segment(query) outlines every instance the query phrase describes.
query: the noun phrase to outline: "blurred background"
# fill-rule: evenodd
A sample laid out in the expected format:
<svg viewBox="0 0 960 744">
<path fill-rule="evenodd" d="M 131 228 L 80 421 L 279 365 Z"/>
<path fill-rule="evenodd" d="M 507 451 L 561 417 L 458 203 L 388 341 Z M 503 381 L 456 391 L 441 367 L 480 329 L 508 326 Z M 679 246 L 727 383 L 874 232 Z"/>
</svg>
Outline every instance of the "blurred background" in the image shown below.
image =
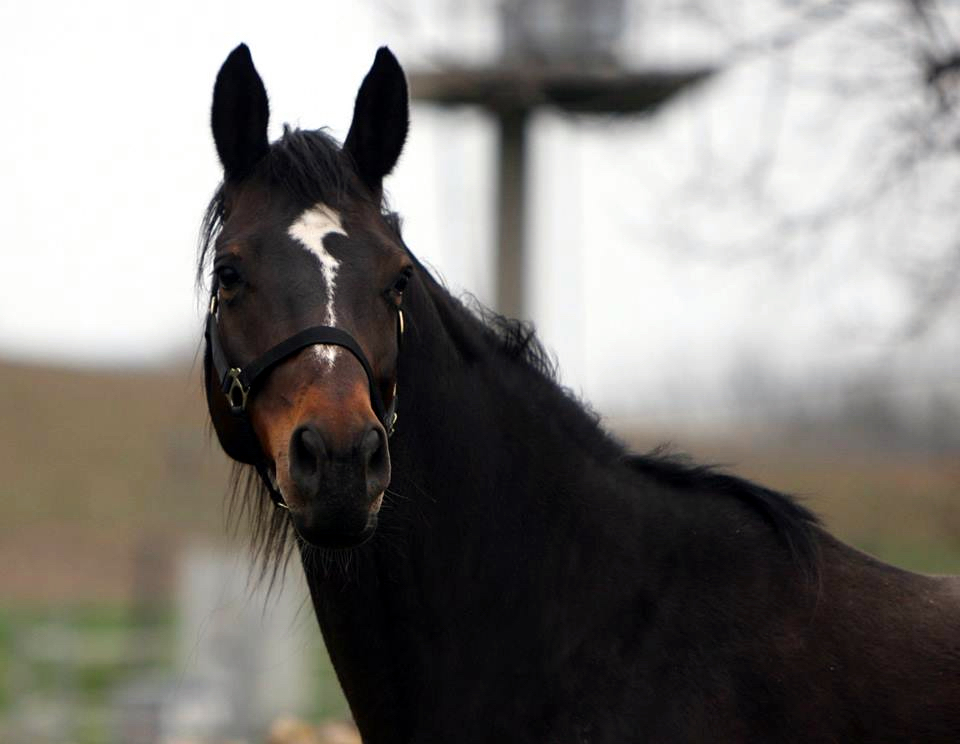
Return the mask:
<svg viewBox="0 0 960 744">
<path fill-rule="evenodd" d="M 563 382 L 594 407 L 619 436 L 640 450 L 668 441 L 702 461 L 728 464 L 738 473 L 803 497 L 844 540 L 903 567 L 927 572 L 960 572 L 960 117 L 960 2 L 946 0 L 374 0 L 259 3 L 0 2 L 0 58 L 6 71 L 0 156 L 3 168 L 0 267 L 0 740 L 7 742 L 355 742 L 295 561 L 272 594 L 258 579 L 246 546 L 246 525 L 228 525 L 225 496 L 229 466 L 208 433 L 197 367 L 205 292 L 194 285 L 199 218 L 220 176 L 208 124 L 212 80 L 229 50 L 248 42 L 271 97 L 273 137 L 285 122 L 345 136 L 357 87 L 380 44 L 390 45 L 409 74 L 414 100 L 409 144 L 387 188 L 392 206 L 404 216 L 406 241 L 455 291 L 533 321 L 558 360 Z"/>
</svg>

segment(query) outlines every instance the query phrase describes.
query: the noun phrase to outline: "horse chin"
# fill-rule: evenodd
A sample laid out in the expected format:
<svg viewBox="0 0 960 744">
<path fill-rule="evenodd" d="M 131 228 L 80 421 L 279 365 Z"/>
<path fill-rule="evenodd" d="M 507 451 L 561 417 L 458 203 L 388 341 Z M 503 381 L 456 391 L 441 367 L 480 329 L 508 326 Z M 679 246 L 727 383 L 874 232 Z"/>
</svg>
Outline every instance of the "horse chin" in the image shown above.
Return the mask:
<svg viewBox="0 0 960 744">
<path fill-rule="evenodd" d="M 330 515 L 312 515 L 308 512 L 291 511 L 291 520 L 300 540 L 313 547 L 342 549 L 358 547 L 368 541 L 376 531 L 378 518 L 376 512 L 369 510 L 353 510 Z"/>
</svg>

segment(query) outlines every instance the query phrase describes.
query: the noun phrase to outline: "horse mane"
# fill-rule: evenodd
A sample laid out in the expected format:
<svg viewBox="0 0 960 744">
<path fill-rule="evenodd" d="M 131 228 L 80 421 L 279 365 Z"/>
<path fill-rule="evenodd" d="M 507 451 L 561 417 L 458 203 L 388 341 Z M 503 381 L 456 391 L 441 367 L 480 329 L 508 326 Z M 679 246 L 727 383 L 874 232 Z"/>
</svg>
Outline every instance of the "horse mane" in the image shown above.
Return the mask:
<svg viewBox="0 0 960 744">
<path fill-rule="evenodd" d="M 553 417 L 567 421 L 567 430 L 575 433 L 579 441 L 591 443 L 593 452 L 621 461 L 636 476 L 674 489 L 733 498 L 766 521 L 784 543 L 794 560 L 808 576 L 816 576 L 819 551 L 817 537 L 820 522 L 817 516 L 793 497 L 720 470 L 717 466 L 697 464 L 684 455 L 673 453 L 663 445 L 646 454 L 630 453 L 603 428 L 600 416 L 588 404 L 559 382 L 557 361 L 544 347 L 531 323 L 506 317 L 487 308 L 472 297 L 468 303 L 459 302 L 434 279 L 445 308 L 446 319 L 460 325 L 479 320 L 481 334 L 508 358 L 536 373 L 554 393 L 551 408 Z M 399 221 L 394 221 L 394 226 L 399 232 Z M 436 288 L 433 296 L 438 299 Z"/>
<path fill-rule="evenodd" d="M 492 335 L 501 350 L 507 357 L 515 360 L 533 369 L 543 377 L 557 384 L 559 368 L 555 355 L 549 352 L 536 334 L 535 326 L 530 322 L 514 319 L 500 314 L 482 305 L 478 300 L 472 300 L 473 310 L 485 330 Z M 584 401 L 577 401 L 581 406 L 585 406 Z M 565 388 L 563 393 L 570 394 Z"/>
<path fill-rule="evenodd" d="M 284 125 L 282 136 L 271 144 L 266 155 L 257 163 L 251 176 L 285 192 L 297 203 L 306 208 L 321 202 L 337 211 L 342 211 L 349 205 L 360 202 L 371 203 L 371 196 L 359 180 L 351 156 L 343 151 L 336 139 L 322 129 L 303 130 Z M 204 212 L 200 230 L 197 278 L 198 285 L 202 286 L 204 270 L 223 223 L 225 211 L 225 184 L 220 184 Z"/>
<path fill-rule="evenodd" d="M 417 260 L 434 297 L 457 326 L 461 342 L 468 338 L 474 354 L 492 346 L 506 358 L 537 375 L 554 395 L 554 415 L 566 420 L 580 441 L 589 442 L 597 453 L 626 465 L 634 475 L 676 489 L 716 494 L 735 498 L 768 523 L 802 567 L 814 574 L 817 560 L 817 517 L 792 497 L 659 449 L 647 454 L 630 454 L 601 427 L 600 418 L 587 404 L 559 383 L 557 362 L 540 341 L 532 324 L 502 316 L 473 299 L 461 303 Z M 321 202 L 338 211 L 360 200 L 369 203 L 371 197 L 358 181 L 350 156 L 342 151 L 336 140 L 323 130 L 302 130 L 285 127 L 282 137 L 274 143 L 255 169 L 255 175 L 307 207 Z M 251 517 L 253 546 L 261 561 L 262 575 L 273 581 L 282 575 L 296 537 L 284 512 L 278 511 L 253 467 L 237 464 L 233 472 L 231 520 L 236 526 L 244 515 Z M 222 183 L 206 208 L 200 232 L 197 282 L 202 287 L 204 270 L 224 220 L 225 191 Z M 304 552 L 305 559 L 323 566 L 347 560 L 343 551 L 312 548 Z M 377 206 L 402 245 L 400 218 L 382 202 Z"/>
<path fill-rule="evenodd" d="M 670 452 L 667 447 L 661 446 L 646 454 L 626 454 L 622 461 L 636 474 L 673 488 L 729 496 L 743 503 L 747 508 L 761 516 L 783 540 L 795 561 L 806 571 L 815 575 L 818 557 L 817 531 L 821 524 L 817 516 L 794 497 L 765 487 L 740 477 L 724 472 L 714 465 L 697 464 L 685 455 Z"/>
</svg>

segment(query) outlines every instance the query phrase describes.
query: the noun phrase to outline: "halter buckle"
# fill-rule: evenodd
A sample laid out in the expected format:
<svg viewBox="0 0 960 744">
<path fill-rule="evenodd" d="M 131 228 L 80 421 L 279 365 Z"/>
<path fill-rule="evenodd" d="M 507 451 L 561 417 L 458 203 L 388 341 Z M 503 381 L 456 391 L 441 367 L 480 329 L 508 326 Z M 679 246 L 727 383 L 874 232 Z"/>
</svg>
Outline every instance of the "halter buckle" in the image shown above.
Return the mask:
<svg viewBox="0 0 960 744">
<path fill-rule="evenodd" d="M 239 414 L 244 412 L 246 407 L 249 390 L 240 379 L 243 370 L 237 368 L 231 368 L 227 374 L 227 379 L 231 382 L 225 393 L 231 407 L 232 414 Z"/>
</svg>

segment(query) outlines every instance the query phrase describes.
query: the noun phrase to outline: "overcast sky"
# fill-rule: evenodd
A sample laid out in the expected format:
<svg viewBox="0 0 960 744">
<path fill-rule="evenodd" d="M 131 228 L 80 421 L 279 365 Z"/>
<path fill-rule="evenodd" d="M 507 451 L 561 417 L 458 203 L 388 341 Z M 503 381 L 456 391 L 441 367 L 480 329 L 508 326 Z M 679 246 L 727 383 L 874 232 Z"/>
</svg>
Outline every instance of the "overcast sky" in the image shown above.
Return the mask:
<svg viewBox="0 0 960 744">
<path fill-rule="evenodd" d="M 800 380 L 873 365 L 903 365 L 906 357 L 942 367 L 947 385 L 957 385 L 957 324 L 949 319 L 907 346 L 895 332 L 911 301 L 884 264 L 862 262 L 864 235 L 885 231 L 884 225 L 829 233 L 811 261 L 770 260 L 754 249 L 758 241 L 779 242 L 771 212 L 810 209 L 850 168 L 848 155 L 871 125 L 871 108 L 845 108 L 821 89 L 797 84 L 798 74 L 830 63 L 830 45 L 813 43 L 785 61 L 746 61 L 651 119 L 631 122 L 572 120 L 546 112 L 533 128 L 532 309 L 546 342 L 559 356 L 564 381 L 609 410 L 623 401 L 641 409 L 697 389 L 711 400 L 752 360 Z M 240 40 L 248 43 L 271 98 L 273 137 L 285 121 L 311 128 L 327 125 L 341 139 L 349 123 L 354 95 L 378 45 L 388 43 L 409 68 L 427 65 L 460 49 L 479 59 L 496 47 L 496 30 L 478 2 L 456 15 L 440 0 L 415 15 L 387 2 L 251 3 L 199 3 L 171 0 L 163 4 L 12 2 L 0 4 L 0 62 L 6 72 L 0 150 L 2 167 L 0 357 L 85 365 L 162 363 L 191 354 L 200 336 L 200 302 L 194 288 L 196 233 L 204 206 L 220 176 L 207 122 L 212 84 L 221 61 Z M 490 300 L 493 131 L 478 113 L 414 108 L 409 146 L 387 187 L 394 207 L 405 216 L 407 242 L 454 288 Z M 712 56 L 716 44 L 695 31 L 650 34 L 648 19 L 631 16 L 622 50 L 632 65 Z M 760 166 L 767 169 L 761 197 L 732 193 L 751 184 L 736 175 Z M 918 243 L 943 241 L 944 225 L 930 223 Z"/>
</svg>

